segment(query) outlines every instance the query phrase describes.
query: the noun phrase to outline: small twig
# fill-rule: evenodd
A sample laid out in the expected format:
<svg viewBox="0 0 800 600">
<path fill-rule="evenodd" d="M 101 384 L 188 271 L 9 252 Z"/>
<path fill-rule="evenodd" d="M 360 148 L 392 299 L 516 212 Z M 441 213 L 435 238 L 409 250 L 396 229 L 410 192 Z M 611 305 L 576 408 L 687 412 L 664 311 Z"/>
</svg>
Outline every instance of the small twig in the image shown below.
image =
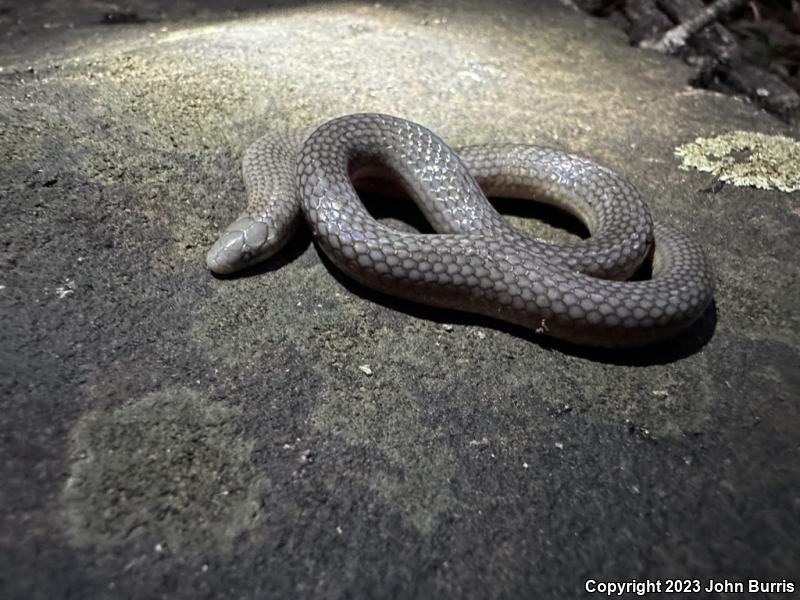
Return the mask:
<svg viewBox="0 0 800 600">
<path fill-rule="evenodd" d="M 743 4 L 747 0 L 717 0 L 693 17 L 666 32 L 661 38 L 655 40 L 651 39 L 640 41 L 640 47 L 670 54 L 683 47 L 690 37 L 721 16 Z"/>
<path fill-rule="evenodd" d="M 752 0 L 750 0 L 748 4 L 753 16 L 753 20 L 758 22 L 762 20 L 762 16 L 757 4 L 757 3 Z"/>
</svg>

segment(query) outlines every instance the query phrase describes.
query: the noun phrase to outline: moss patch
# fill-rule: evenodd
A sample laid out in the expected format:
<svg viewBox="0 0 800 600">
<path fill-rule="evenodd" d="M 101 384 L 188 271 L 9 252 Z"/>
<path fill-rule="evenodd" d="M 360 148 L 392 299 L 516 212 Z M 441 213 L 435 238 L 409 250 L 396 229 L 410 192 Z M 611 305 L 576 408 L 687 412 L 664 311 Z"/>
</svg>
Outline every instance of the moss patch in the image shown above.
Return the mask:
<svg viewBox="0 0 800 600">
<path fill-rule="evenodd" d="M 760 189 L 776 189 L 786 192 L 800 191 L 800 142 L 789 137 L 739 130 L 711 138 L 697 138 L 694 142 L 678 147 L 674 153 L 683 159 L 681 169 L 686 170 L 693 168 L 712 173 L 720 180 L 739 186 L 753 186 Z"/>
</svg>

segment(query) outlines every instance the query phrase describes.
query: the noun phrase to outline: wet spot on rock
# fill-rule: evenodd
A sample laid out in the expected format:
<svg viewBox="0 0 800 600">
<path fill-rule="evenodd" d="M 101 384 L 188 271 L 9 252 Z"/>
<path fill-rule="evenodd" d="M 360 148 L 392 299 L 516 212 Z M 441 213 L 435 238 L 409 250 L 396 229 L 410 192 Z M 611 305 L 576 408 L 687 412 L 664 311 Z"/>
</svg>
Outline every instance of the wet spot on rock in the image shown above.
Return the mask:
<svg viewBox="0 0 800 600">
<path fill-rule="evenodd" d="M 77 545 L 108 546 L 162 552 L 192 547 L 193 552 L 225 547 L 240 533 L 252 526 L 257 514 L 261 492 L 268 482 L 250 463 L 252 444 L 237 433 L 239 410 L 209 401 L 202 393 L 184 388 L 167 388 L 110 410 L 95 410 L 85 415 L 73 429 L 70 442 L 71 456 L 70 474 L 63 492 L 71 541 Z"/>
</svg>

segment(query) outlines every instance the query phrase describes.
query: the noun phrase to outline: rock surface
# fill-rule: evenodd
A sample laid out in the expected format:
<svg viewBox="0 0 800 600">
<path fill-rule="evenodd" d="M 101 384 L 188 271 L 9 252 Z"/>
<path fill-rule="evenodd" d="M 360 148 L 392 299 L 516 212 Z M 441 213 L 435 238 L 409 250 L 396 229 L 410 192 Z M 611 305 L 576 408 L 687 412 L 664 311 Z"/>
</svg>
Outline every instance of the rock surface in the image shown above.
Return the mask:
<svg viewBox="0 0 800 600">
<path fill-rule="evenodd" d="M 482 11 L 478 3 L 286 4 L 263 10 L 246 1 L 224 11 L 209 3 L 133 1 L 125 18 L 104 16 L 107 4 L 55 2 L 2 5 L 0 63 L 1 338 L 0 595 L 4 598 L 111 597 L 577 597 L 588 579 L 619 581 L 672 578 L 790 580 L 800 559 L 798 447 L 798 194 L 715 185 L 706 173 L 679 171 L 676 146 L 736 129 L 799 137 L 751 104 L 686 87 L 687 69 L 675 61 L 628 47 L 620 33 L 557 2 L 499 2 Z M 396 302 L 348 282 L 320 257 L 305 233 L 266 267 L 232 279 L 216 279 L 204 269 L 204 252 L 245 201 L 238 163 L 245 147 L 267 129 L 311 125 L 339 114 L 376 110 L 419 121 L 457 145 L 486 141 L 525 141 L 585 154 L 625 174 L 646 194 L 655 216 L 702 240 L 718 272 L 716 306 L 693 330 L 672 343 L 643 351 L 610 353 L 549 344 L 529 333 L 477 318 Z M 574 224 L 551 213 L 501 204 L 520 226 L 549 237 L 573 237 Z M 400 228 L 417 222 L 414 213 L 386 210 Z"/>
</svg>

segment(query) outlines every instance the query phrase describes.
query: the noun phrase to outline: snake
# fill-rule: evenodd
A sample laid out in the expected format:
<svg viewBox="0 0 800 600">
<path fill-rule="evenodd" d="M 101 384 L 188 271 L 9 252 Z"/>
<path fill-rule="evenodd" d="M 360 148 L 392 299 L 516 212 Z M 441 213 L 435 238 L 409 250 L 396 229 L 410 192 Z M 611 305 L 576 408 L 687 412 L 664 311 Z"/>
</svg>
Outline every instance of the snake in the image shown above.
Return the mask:
<svg viewBox="0 0 800 600">
<path fill-rule="evenodd" d="M 338 270 L 370 289 L 413 302 L 487 316 L 574 344 L 614 348 L 642 346 L 665 340 L 694 324 L 713 300 L 714 280 L 711 266 L 700 244 L 676 229 L 653 220 L 643 196 L 629 180 L 607 167 L 581 156 L 530 144 L 481 144 L 453 149 L 423 125 L 389 115 L 365 113 L 334 118 L 317 127 L 267 133 L 246 149 L 241 166 L 248 197 L 248 210 L 227 227 L 206 255 L 207 267 L 216 274 L 230 274 L 270 258 L 285 245 L 305 219 L 319 247 Z M 493 206 L 487 197 L 533 200 L 552 205 L 573 215 L 587 227 L 589 238 L 566 243 L 538 239 L 515 228 Z M 430 224 L 434 233 L 404 232 L 376 220 L 359 199 L 359 186 L 381 181 L 413 200 Z M 649 260 L 650 276 L 636 276 Z"/>
</svg>

